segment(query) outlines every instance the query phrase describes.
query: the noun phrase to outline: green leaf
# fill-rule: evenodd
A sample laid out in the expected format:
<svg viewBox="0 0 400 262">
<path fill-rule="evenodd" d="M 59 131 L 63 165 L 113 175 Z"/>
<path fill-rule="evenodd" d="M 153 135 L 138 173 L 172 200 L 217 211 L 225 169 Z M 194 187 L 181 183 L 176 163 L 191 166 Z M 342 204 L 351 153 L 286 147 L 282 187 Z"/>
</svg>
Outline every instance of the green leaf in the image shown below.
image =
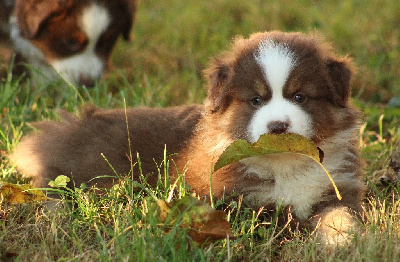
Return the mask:
<svg viewBox="0 0 400 262">
<path fill-rule="evenodd" d="M 297 153 L 306 155 L 320 162 L 319 151 L 313 142 L 298 134 L 282 134 L 278 135 L 268 134 L 264 134 L 254 143 L 250 143 L 244 140 L 238 140 L 234 142 L 226 148 L 217 161 L 214 167 L 214 172 L 221 168 L 232 163 L 236 162 L 245 158 L 262 155 L 281 153 Z"/>
<path fill-rule="evenodd" d="M 288 134 L 281 134 L 277 135 L 271 134 L 263 134 L 255 143 L 250 143 L 244 140 L 238 140 L 229 145 L 221 155 L 214 166 L 214 172 L 228 165 L 249 157 L 282 153 L 292 153 L 304 155 L 311 158 L 320 165 L 327 175 L 332 183 L 339 201 L 342 198 L 330 174 L 322 164 L 322 157 L 320 157 L 322 152 L 312 141 L 301 135 L 290 133 Z"/>
<path fill-rule="evenodd" d="M 244 140 L 237 140 L 227 147 L 223 153 L 219 158 L 214 167 L 214 171 L 215 171 L 227 165 L 238 161 L 242 159 L 254 156 L 263 155 L 270 153 L 276 153 L 276 151 L 272 150 L 265 149 L 260 147 L 257 147 L 251 144 Z"/>
<path fill-rule="evenodd" d="M 67 187 L 67 183 L 70 182 L 70 178 L 68 178 L 68 177 L 64 175 L 61 175 L 57 177 L 56 178 L 54 181 L 50 181 L 48 184 L 49 186 L 54 188 L 55 187 Z"/>
</svg>

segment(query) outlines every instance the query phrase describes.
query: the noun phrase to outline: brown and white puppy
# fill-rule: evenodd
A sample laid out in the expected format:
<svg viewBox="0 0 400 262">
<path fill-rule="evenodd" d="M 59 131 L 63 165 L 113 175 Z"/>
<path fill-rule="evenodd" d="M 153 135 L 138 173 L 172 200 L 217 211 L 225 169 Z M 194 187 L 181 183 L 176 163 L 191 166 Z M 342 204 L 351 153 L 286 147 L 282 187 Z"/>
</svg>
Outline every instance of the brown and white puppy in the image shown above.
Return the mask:
<svg viewBox="0 0 400 262">
<path fill-rule="evenodd" d="M 129 39 L 135 16 L 137 4 L 137 0 L 16 0 L 13 15 L 10 20 L 10 34 L 17 57 L 17 62 L 25 62 L 40 71 L 36 74 L 32 72 L 35 83 L 55 79 L 60 74 L 72 83 L 90 86 L 103 75 L 107 68 L 112 50 L 119 36 L 122 35 L 125 40 Z"/>
<path fill-rule="evenodd" d="M 324 165 L 330 172 L 343 197 L 342 201 L 337 200 L 331 183 L 319 165 L 305 157 L 289 154 L 248 158 L 212 173 L 212 192 L 217 197 L 234 193 L 243 194 L 245 200 L 255 206 L 275 207 L 281 203 L 285 206 L 290 206 L 294 215 L 299 221 L 317 223 L 321 217 L 323 225 L 319 231 L 327 241 L 338 242 L 343 232 L 355 225 L 348 209 L 360 211 L 364 188 L 362 180 L 362 167 L 357 148 L 358 129 L 360 113 L 349 103 L 352 66 L 348 58 L 335 56 L 330 45 L 321 41 L 317 36 L 297 33 L 265 32 L 251 35 L 249 39 L 237 39 L 230 50 L 212 61 L 205 73 L 208 83 L 208 95 L 204 104 L 161 109 L 139 108 L 125 110 L 104 110 L 89 108 L 78 118 L 65 114 L 62 122 L 41 122 L 36 124 L 40 131 L 24 138 L 12 156 L 18 167 L 25 175 L 32 176 L 35 186 L 46 187 L 48 180 L 62 174 L 72 177 L 76 184 L 86 183 L 95 176 L 115 174 L 104 158 L 104 156 L 119 174 L 130 174 L 137 179 L 139 171 L 131 165 L 136 162 L 136 152 L 139 153 L 143 174 L 150 174 L 148 182 L 155 183 L 157 179 L 157 167 L 154 162 L 161 164 L 165 145 L 169 153 L 179 153 L 173 157 L 179 171 L 184 171 L 186 182 L 200 195 L 208 195 L 210 188 L 210 176 L 212 164 L 229 144 L 238 139 L 254 142 L 264 133 L 298 133 L 314 141 L 324 152 Z M 113 179 L 98 179 L 91 182 L 109 188 Z"/>
</svg>

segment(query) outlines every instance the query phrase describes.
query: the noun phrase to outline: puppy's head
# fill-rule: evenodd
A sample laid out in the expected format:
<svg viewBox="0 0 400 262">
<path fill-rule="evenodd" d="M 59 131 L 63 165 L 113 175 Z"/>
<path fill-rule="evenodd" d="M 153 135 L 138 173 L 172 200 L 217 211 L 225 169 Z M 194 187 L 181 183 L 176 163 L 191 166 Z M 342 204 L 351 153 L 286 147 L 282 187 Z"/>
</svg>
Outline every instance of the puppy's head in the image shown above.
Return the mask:
<svg viewBox="0 0 400 262">
<path fill-rule="evenodd" d="M 208 82 L 208 97 L 206 103 L 206 107 L 211 116 L 218 117 L 218 126 L 232 134 L 234 139 L 243 138 L 249 141 L 256 141 L 263 133 L 298 133 L 318 142 L 352 126 L 355 120 L 356 114 L 349 105 L 351 75 L 353 71 L 351 61 L 345 57 L 339 57 L 334 54 L 330 45 L 320 40 L 318 36 L 293 33 L 270 32 L 254 34 L 248 39 L 238 39 L 234 42 L 232 50 L 213 60 L 212 64 L 205 72 Z"/>
<path fill-rule="evenodd" d="M 128 41 L 134 18 L 136 7 L 136 0 L 120 0 L 106 1 L 84 0 L 16 0 L 15 17 L 11 35 L 14 41 L 16 51 L 22 55 L 28 62 L 35 65 L 46 64 L 50 65 L 72 82 L 82 84 L 91 84 L 97 79 L 101 77 L 107 67 L 111 52 L 120 34 Z"/>
</svg>

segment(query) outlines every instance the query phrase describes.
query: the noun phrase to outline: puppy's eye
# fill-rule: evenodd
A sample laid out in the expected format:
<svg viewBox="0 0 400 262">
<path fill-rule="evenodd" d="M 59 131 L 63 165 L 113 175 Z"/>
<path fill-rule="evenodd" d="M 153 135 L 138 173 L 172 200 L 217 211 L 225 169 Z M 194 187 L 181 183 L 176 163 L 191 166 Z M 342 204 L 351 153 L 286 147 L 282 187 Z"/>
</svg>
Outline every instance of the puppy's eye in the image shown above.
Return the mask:
<svg viewBox="0 0 400 262">
<path fill-rule="evenodd" d="M 251 100 L 251 104 L 254 106 L 258 106 L 262 104 L 262 99 L 260 97 L 256 96 L 257 97 L 253 97 Z"/>
<path fill-rule="evenodd" d="M 81 49 L 82 45 L 81 44 L 77 39 L 71 38 L 69 39 L 65 39 L 63 42 L 64 45 L 67 50 L 71 52 L 77 52 Z"/>
<path fill-rule="evenodd" d="M 307 97 L 304 95 L 300 93 L 296 93 L 294 96 L 294 101 L 298 103 L 304 103 L 306 101 Z"/>
</svg>

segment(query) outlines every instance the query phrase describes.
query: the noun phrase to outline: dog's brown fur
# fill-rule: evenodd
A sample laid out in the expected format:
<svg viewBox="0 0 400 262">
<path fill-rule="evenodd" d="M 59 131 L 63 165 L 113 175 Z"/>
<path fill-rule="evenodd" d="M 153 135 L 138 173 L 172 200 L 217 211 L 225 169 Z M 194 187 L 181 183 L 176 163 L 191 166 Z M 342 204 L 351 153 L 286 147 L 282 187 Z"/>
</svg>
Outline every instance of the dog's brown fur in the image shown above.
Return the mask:
<svg viewBox="0 0 400 262">
<path fill-rule="evenodd" d="M 0 0 L 0 79 L 4 78 L 7 70 L 8 64 L 13 53 L 12 43 L 9 38 L 9 19 L 12 13 L 13 8 L 15 4 L 11 1 L 4 0 Z"/>
<path fill-rule="evenodd" d="M 95 1 L 81 0 L 48 1 L 40 0 L 16 0 L 15 7 L 15 14 L 18 26 L 21 31 L 22 36 L 30 40 L 46 54 L 50 61 L 56 54 L 57 58 L 61 55 L 68 56 L 67 50 L 61 45 L 60 40 L 71 38 L 78 40 L 83 46 L 85 39 L 84 34 L 78 25 L 79 18 L 75 14 L 89 3 Z M 119 0 L 117 1 L 98 1 L 109 9 L 113 18 L 111 26 L 112 31 L 108 32 L 107 39 L 110 43 L 103 48 L 104 56 L 108 56 L 118 37 L 121 33 L 126 40 L 130 40 L 130 32 L 134 23 L 137 5 L 137 1 L 125 0 Z"/>
<path fill-rule="evenodd" d="M 7 39 L 7 50 L 13 50 L 0 58 L 8 62 L 13 58 L 14 62 L 13 74 L 18 75 L 30 75 L 34 84 L 40 84 L 46 79 L 52 81 L 60 78 L 53 71 L 53 63 L 67 58 L 71 58 L 84 53 L 90 44 L 95 46 L 92 54 L 88 54 L 87 58 L 97 57 L 101 62 L 101 72 L 92 72 L 87 68 L 94 67 L 93 61 L 82 61 L 81 68 L 90 72 L 76 71 L 68 81 L 81 85 L 92 86 L 105 72 L 111 63 L 110 57 L 113 49 L 120 35 L 126 40 L 130 40 L 130 34 L 135 22 L 138 0 L 116 0 L 112 1 L 92 0 L 26 0 L 4 1 L 0 0 L 0 15 L 0 30 L 3 34 L 3 38 L 9 37 L 13 43 Z M 89 29 L 83 28 L 83 15 L 85 10 L 94 4 L 108 10 L 109 23 L 98 39 L 91 39 L 90 34 L 96 34 L 96 25 Z M 40 77 L 26 67 L 27 64 L 39 70 Z M 63 68 L 60 73 L 64 74 L 72 68 L 67 69 Z M 5 48 L 0 44 L 0 50 Z"/>
<path fill-rule="evenodd" d="M 37 123 L 33 125 L 40 129 L 40 133 L 26 137 L 12 157 L 17 160 L 22 173 L 33 177 L 33 184 L 39 187 L 47 187 L 48 179 L 54 179 L 61 174 L 71 176 L 75 184 L 88 183 L 89 185 L 96 184 L 100 187 L 111 187 L 113 183 L 112 179 L 96 179 L 89 184 L 89 180 L 100 175 L 115 175 L 113 168 L 119 174 L 128 174 L 131 169 L 131 164 L 137 162 L 137 151 L 139 152 L 140 162 L 144 174 L 154 174 L 158 171 L 155 163 L 161 164 L 166 144 L 168 152 L 180 152 L 186 144 L 182 141 L 189 141 L 193 130 L 200 116 L 201 106 L 187 106 L 165 109 L 140 108 L 130 109 L 126 111 L 118 109 L 114 110 L 102 110 L 91 107 L 85 109 L 79 120 L 67 114 L 63 114 L 64 118 L 62 123 L 49 121 Z M 149 176 L 149 182 L 154 184 L 158 176 Z M 133 171 L 134 179 L 138 179 L 139 173 L 137 168 Z"/>
<path fill-rule="evenodd" d="M 305 223 L 310 217 L 314 226 L 321 216 L 324 224 L 330 225 L 344 223 L 340 228 L 332 229 L 328 226 L 322 226 L 320 232 L 330 242 L 338 241 L 339 232 L 348 230 L 354 225 L 347 209 L 360 211 L 364 187 L 362 181 L 362 165 L 357 152 L 357 131 L 360 113 L 349 103 L 352 66 L 349 58 L 341 58 L 334 54 L 331 47 L 317 37 L 294 33 L 271 32 L 252 35 L 249 39 L 237 39 L 231 50 L 214 59 L 205 73 L 208 83 L 208 96 L 204 105 L 186 106 L 164 109 L 137 108 L 125 110 L 103 110 L 91 108 L 85 110 L 79 119 L 65 113 L 61 123 L 51 121 L 38 123 L 39 132 L 25 137 L 11 157 L 25 175 L 32 176 L 34 185 L 41 187 L 47 186 L 47 180 L 62 174 L 72 177 L 76 184 L 86 183 L 95 176 L 112 175 L 113 171 L 104 159 L 102 154 L 119 174 L 127 174 L 131 169 L 132 161 L 136 162 L 136 152 L 139 152 L 143 174 L 150 174 L 149 181 L 154 184 L 158 175 L 155 163 L 161 163 L 165 145 L 169 154 L 178 153 L 172 157 L 178 169 L 185 172 L 185 180 L 199 195 L 208 195 L 210 188 L 210 175 L 212 164 L 229 144 L 238 139 L 249 139 L 247 132 L 248 124 L 255 109 L 249 102 L 255 94 L 268 98 L 272 94 L 262 81 L 264 77 L 260 69 L 254 62 L 254 51 L 262 39 L 269 38 L 286 44 L 297 54 L 299 66 L 291 73 L 285 91 L 300 90 L 310 98 L 301 108 L 312 118 L 313 141 L 325 151 L 324 163 L 332 175 L 343 197 L 342 201 L 337 200 L 329 181 L 318 165 L 298 155 L 258 157 L 248 159 L 219 170 L 212 175 L 212 191 L 218 198 L 233 193 L 243 194 L 246 200 L 255 206 L 276 206 L 279 199 L 294 190 L 294 199 L 284 199 L 284 205 L 293 205 L 294 215 Z M 108 187 L 112 185 L 112 179 L 99 179 L 91 182 Z M 138 171 L 133 169 L 133 173 L 136 179 Z M 287 185 L 289 192 L 284 191 Z"/>
</svg>

